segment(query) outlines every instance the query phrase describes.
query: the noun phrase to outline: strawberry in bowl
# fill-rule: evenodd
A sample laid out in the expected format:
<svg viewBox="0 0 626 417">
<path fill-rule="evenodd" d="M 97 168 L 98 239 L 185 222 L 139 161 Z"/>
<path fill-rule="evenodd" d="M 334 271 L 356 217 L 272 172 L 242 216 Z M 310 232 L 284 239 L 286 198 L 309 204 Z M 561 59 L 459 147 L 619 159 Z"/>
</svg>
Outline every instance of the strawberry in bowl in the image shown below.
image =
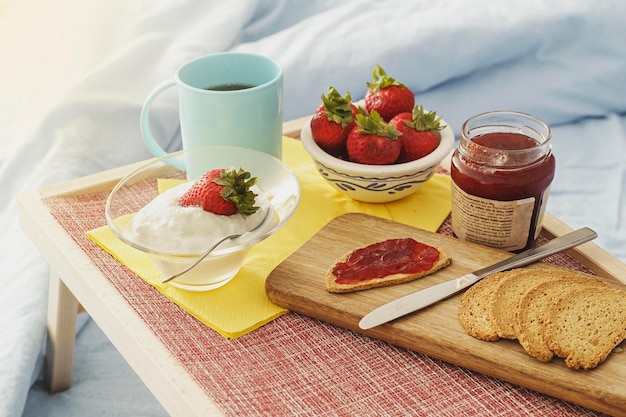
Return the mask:
<svg viewBox="0 0 626 417">
<path fill-rule="evenodd" d="M 357 115 L 357 121 L 356 126 L 349 134 L 346 143 L 346 147 L 349 161 L 362 164 L 379 165 L 386 165 L 395 163 L 398 159 L 401 149 L 401 142 L 398 137 L 402 134 L 393 125 L 385 123 L 381 116 L 375 111 L 369 114 L 363 112 Z"/>
<path fill-rule="evenodd" d="M 433 111 L 429 112 L 424 110 L 423 106 L 415 106 L 412 112 L 404 112 L 396 115 L 390 121 L 390 125 L 394 126 L 401 134 L 400 142 L 401 147 L 397 163 L 403 163 L 408 162 L 422 158 L 433 152 L 440 145 L 440 139 L 436 132 L 443 130 L 446 126 L 441 124 L 441 118 Z"/>
<path fill-rule="evenodd" d="M 327 95 L 322 95 L 322 103 L 313 114 L 311 121 L 311 131 L 317 144 L 328 153 L 337 157 L 342 157 L 345 153 L 346 141 L 349 133 L 355 125 L 355 116 L 358 112 L 357 108 L 351 101 L 351 97 L 349 91 L 343 97 L 335 88 L 331 86 Z"/>
<path fill-rule="evenodd" d="M 200 207 L 204 210 L 219 215 L 232 215 L 239 213 L 246 215 L 251 215 L 257 212 L 259 207 L 255 205 L 257 195 L 250 189 L 258 182 L 258 177 L 251 177 L 250 173 L 240 168 L 240 170 L 220 168 L 208 171 L 195 181 L 189 189 L 178 199 L 178 204 L 183 207 Z"/>
<path fill-rule="evenodd" d="M 375 111 L 387 122 L 396 115 L 400 113 L 409 112 L 413 109 L 415 102 L 415 98 L 413 93 L 406 85 L 387 75 L 386 71 L 378 65 L 373 69 L 373 81 L 367 83 L 368 89 L 364 101 L 367 112 Z"/>
</svg>

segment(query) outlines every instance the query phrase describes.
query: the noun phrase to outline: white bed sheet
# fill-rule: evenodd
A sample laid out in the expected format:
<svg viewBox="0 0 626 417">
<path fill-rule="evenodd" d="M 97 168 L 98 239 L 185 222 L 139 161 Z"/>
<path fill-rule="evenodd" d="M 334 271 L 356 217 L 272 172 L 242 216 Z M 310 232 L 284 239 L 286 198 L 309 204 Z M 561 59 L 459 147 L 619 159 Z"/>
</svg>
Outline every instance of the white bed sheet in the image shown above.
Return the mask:
<svg viewBox="0 0 626 417">
<path fill-rule="evenodd" d="M 114 415 L 158 415 L 164 412 L 89 319 L 82 318 L 76 354 L 74 389 L 51 397 L 33 382 L 40 375 L 47 297 L 47 264 L 20 230 L 13 199 L 18 193 L 150 157 L 139 136 L 138 120 L 141 104 L 153 86 L 172 75 L 182 62 L 209 53 L 228 50 L 261 52 L 278 60 L 285 68 L 284 115 L 286 121 L 312 113 L 329 84 L 357 99 L 363 96 L 374 65 L 379 64 L 415 91 L 418 103 L 438 111 L 457 131 L 465 118 L 485 110 L 508 109 L 533 113 L 553 125 L 557 173 L 547 209 L 574 227 L 590 226 L 599 232 L 598 244 L 626 262 L 626 22 L 626 4 L 621 0 L 590 2 L 586 0 L 512 0 L 505 2 L 478 0 L 403 1 L 259 0 L 220 1 L 58 0 L 50 3 L 31 0 L 0 0 L 0 272 L 0 329 L 0 416 L 79 415 L 92 414 L 94 409 Z M 155 129 L 168 151 L 180 148 L 177 124 L 177 104 L 174 95 L 160 99 L 154 112 L 159 121 Z M 104 375 L 96 363 L 111 362 L 111 371 Z M 94 350 L 103 356 L 89 356 Z"/>
</svg>

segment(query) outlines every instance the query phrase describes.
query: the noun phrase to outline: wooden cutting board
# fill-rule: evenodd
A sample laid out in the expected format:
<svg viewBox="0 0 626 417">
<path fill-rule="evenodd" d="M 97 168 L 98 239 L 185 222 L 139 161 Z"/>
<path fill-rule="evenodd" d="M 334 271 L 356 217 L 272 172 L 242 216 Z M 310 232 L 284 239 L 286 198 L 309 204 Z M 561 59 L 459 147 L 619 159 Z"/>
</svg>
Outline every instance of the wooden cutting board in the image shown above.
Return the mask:
<svg viewBox="0 0 626 417">
<path fill-rule="evenodd" d="M 349 213 L 334 219 L 275 269 L 266 280 L 266 292 L 273 302 L 291 310 L 348 329 L 488 375 L 599 411 L 613 415 L 626 415 L 626 352 L 611 354 L 605 363 L 590 371 L 577 371 L 567 368 L 562 359 L 555 358 L 551 363 L 542 363 L 529 356 L 515 340 L 502 340 L 495 342 L 480 341 L 467 335 L 457 319 L 457 310 L 460 300 L 459 294 L 423 310 L 369 330 L 361 330 L 357 324 L 363 316 L 374 308 L 406 294 L 484 267 L 511 256 L 506 252 L 470 243 L 384 219 L 363 214 Z M 451 265 L 430 276 L 405 284 L 345 294 L 330 294 L 324 288 L 324 278 L 327 270 L 342 255 L 358 247 L 386 239 L 410 237 L 427 244 L 439 247 L 449 253 L 453 260 Z M 616 279 L 602 278 L 613 283 L 619 283 Z"/>
</svg>

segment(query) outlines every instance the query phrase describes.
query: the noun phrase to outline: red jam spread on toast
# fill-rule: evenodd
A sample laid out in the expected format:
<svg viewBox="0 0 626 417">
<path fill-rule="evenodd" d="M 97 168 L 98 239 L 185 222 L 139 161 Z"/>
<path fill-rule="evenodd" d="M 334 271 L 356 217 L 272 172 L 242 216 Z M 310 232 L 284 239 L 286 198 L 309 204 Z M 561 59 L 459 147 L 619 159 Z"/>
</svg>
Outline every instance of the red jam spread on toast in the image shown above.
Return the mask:
<svg viewBox="0 0 626 417">
<path fill-rule="evenodd" d="M 438 260 L 440 255 L 438 249 L 409 238 L 391 239 L 373 244 L 356 250 L 349 254 L 345 261 L 336 264 L 332 271 L 336 278 L 336 282 L 342 284 L 356 283 L 397 274 L 412 274 L 430 270 Z"/>
</svg>

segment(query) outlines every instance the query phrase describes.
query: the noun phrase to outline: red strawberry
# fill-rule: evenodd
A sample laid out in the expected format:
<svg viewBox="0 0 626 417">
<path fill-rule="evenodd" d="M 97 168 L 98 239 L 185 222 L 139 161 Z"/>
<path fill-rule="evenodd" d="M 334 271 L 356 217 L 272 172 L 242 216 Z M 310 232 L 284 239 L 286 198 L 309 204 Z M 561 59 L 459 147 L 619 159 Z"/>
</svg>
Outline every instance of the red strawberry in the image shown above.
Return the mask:
<svg viewBox="0 0 626 417">
<path fill-rule="evenodd" d="M 367 82 L 368 90 L 365 97 L 365 107 L 368 112 L 377 111 L 387 123 L 394 115 L 404 112 L 411 112 L 415 102 L 414 94 L 407 86 L 388 76 L 384 70 L 378 64 L 373 71 L 374 82 Z"/>
<path fill-rule="evenodd" d="M 437 117 L 436 112 L 425 112 L 422 106 L 415 106 L 411 113 L 407 112 L 398 114 L 391 120 L 389 124 L 394 126 L 402 134 L 399 140 L 401 144 L 401 149 L 398 163 L 403 163 L 421 158 L 431 153 L 439 146 L 440 140 L 435 131 L 441 130 L 447 126 L 440 126 L 441 117 Z"/>
<path fill-rule="evenodd" d="M 320 148 L 332 155 L 338 157 L 342 157 L 345 153 L 345 142 L 348 135 L 354 126 L 354 117 L 357 112 L 356 106 L 351 103 L 351 97 L 349 91 L 343 98 L 334 87 L 329 87 L 329 92 L 327 96 L 323 95 L 321 96 L 323 102 L 313 114 L 311 122 L 311 131 L 313 138 Z"/>
<path fill-rule="evenodd" d="M 375 110 L 369 116 L 363 112 L 356 115 L 356 125 L 348 136 L 346 144 L 349 161 L 365 164 L 378 165 L 386 165 L 395 163 L 399 155 L 401 146 L 398 137 L 401 134 L 391 125 L 386 124 Z"/>
<path fill-rule="evenodd" d="M 257 211 L 258 207 L 254 206 L 256 194 L 249 190 L 259 179 L 256 177 L 251 178 L 250 173 L 245 171 L 241 168 L 238 171 L 233 168 L 226 169 L 214 169 L 203 174 L 179 199 L 178 203 L 182 206 L 196 206 L 201 207 L 206 211 L 221 215 L 231 215 L 239 212 L 246 215 L 251 214 Z"/>
</svg>

